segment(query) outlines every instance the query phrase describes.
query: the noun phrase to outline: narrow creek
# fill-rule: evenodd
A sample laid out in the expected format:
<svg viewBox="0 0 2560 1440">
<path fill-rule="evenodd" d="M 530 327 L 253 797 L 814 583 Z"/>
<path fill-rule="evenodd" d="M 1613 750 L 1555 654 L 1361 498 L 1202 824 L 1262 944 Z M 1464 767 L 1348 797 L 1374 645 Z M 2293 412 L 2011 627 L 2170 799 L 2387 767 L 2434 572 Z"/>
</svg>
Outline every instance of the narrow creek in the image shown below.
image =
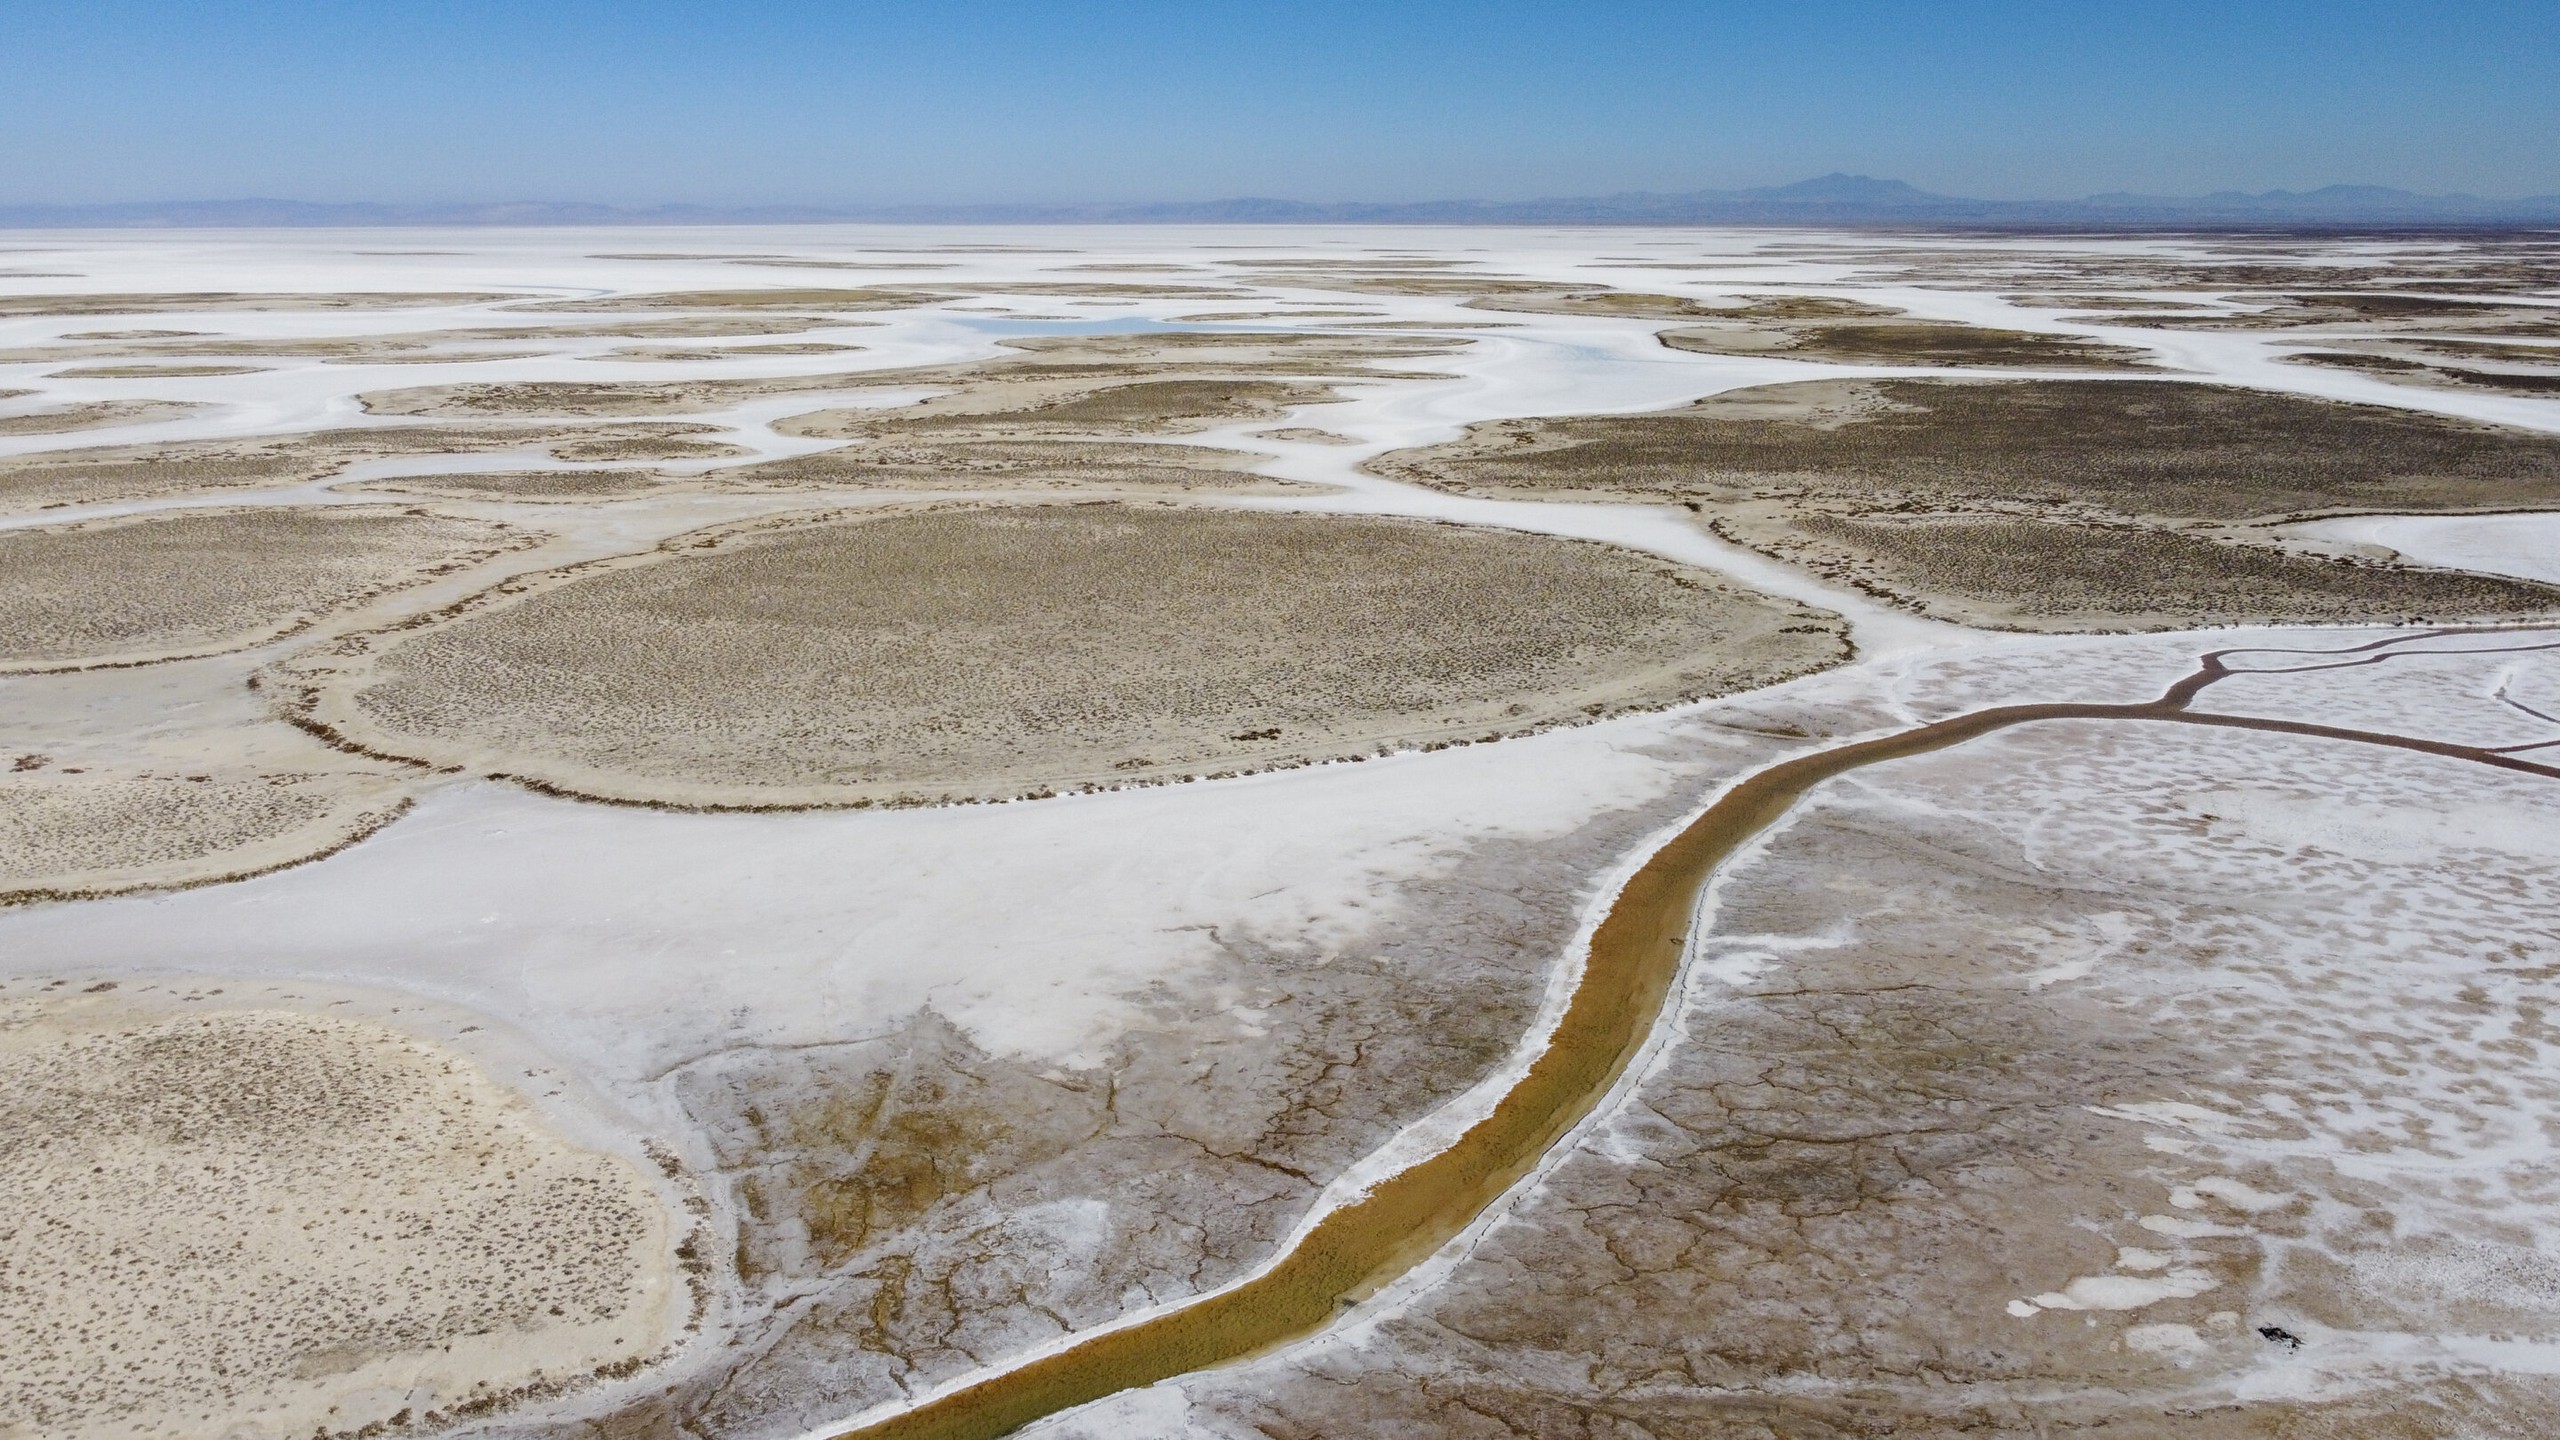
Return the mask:
<svg viewBox="0 0 2560 1440">
<path fill-rule="evenodd" d="M 953 1387 L 909 1409 L 839 1433 L 836 1440 L 990 1440 L 1045 1416 L 1122 1391 L 1261 1352 L 1319 1331 L 1349 1302 L 1377 1291 L 1461 1233 L 1604 1100 L 1653 1030 L 1675 989 L 1699 895 L 1718 867 L 1825 780 L 1874 764 L 1944 749 L 2018 725 L 2053 720 L 2144 721 L 2240 728 L 2399 748 L 2560 780 L 2560 768 L 2503 751 L 2395 734 L 2189 709 L 2202 690 L 2233 675 L 2308 672 L 2379 664 L 2397 656 L 2449 653 L 2415 647 L 2429 641 L 2496 638 L 2490 633 L 2444 629 L 2330 651 L 2248 648 L 2212 652 L 2156 700 L 2137 703 L 2036 703 L 1989 708 L 1780 762 L 1738 781 L 1647 861 L 1621 889 L 1591 939 L 1583 977 L 1543 1051 L 1490 1113 L 1446 1147 L 1321 1218 L 1290 1250 L 1253 1275 L 1173 1309 L 1094 1333 L 1051 1353 Z M 2462 654 L 2560 649 L 2560 640 L 2509 630 L 2516 644 L 2460 646 Z M 2241 670 L 2228 664 L 2236 656 L 2302 656 L 2310 663 Z"/>
</svg>

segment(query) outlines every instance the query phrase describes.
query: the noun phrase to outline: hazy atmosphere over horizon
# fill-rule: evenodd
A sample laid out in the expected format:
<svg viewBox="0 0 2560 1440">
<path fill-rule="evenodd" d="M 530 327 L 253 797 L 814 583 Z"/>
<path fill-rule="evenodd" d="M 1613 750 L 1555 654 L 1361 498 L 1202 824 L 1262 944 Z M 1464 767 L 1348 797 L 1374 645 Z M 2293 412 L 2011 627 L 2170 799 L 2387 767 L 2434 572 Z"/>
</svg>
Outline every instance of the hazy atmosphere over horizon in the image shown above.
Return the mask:
<svg viewBox="0 0 2560 1440">
<path fill-rule="evenodd" d="M 0 121 L 15 140 L 0 167 L 0 203 L 65 204 L 254 196 L 401 203 L 522 199 L 722 205 L 1176 200 L 1261 195 L 1318 200 L 1502 198 L 1773 185 L 1836 169 L 1897 178 L 1946 194 L 2019 199 L 2375 184 L 2506 197 L 2560 191 L 2560 10 L 2547 4 L 2268 3 L 2059 6 L 1988 0 L 1932 5 L 1543 4 L 789 3 L 331 4 L 255 0 L 217 7 L 151 3 L 14 5 L 0 59 Z"/>
</svg>

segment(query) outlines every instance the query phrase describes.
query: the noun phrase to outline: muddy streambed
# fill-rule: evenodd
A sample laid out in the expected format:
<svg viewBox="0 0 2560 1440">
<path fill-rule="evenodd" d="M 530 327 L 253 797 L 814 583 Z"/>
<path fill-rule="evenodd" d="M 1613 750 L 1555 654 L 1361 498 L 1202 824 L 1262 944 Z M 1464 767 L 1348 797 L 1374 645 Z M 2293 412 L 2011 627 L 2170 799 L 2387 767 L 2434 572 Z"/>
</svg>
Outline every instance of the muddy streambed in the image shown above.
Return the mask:
<svg viewBox="0 0 2560 1440">
<path fill-rule="evenodd" d="M 2494 641 L 2478 632 L 2434 631 L 2337 651 L 2216 651 L 2154 701 L 2126 704 L 2060 702 L 1993 707 L 1784 761 L 1735 783 L 1651 857 L 1627 882 L 1592 935 L 1582 978 L 1542 1052 L 1490 1113 L 1446 1147 L 1326 1215 L 1274 1264 L 1224 1290 L 1086 1338 L 1007 1370 L 956 1386 L 912 1408 L 838 1433 L 837 1440 L 980 1440 L 1113 1393 L 1265 1351 L 1313 1333 L 1357 1300 L 1380 1290 L 1465 1230 L 1602 1103 L 1646 1041 L 1675 990 L 1700 894 L 1719 866 L 1826 780 L 1875 764 L 1940 750 L 2025 723 L 2053 720 L 2126 720 L 2247 728 L 2413 750 L 2559 780 L 2560 768 L 2492 750 L 2417 737 L 2189 709 L 2197 694 L 2227 675 L 2354 668 L 2427 651 L 2426 641 Z M 2560 648 L 2547 632 L 2516 632 L 2514 643 L 2467 643 L 2465 650 L 2527 651 Z M 2232 668 L 2228 656 L 2297 656 L 2304 663 Z"/>
</svg>

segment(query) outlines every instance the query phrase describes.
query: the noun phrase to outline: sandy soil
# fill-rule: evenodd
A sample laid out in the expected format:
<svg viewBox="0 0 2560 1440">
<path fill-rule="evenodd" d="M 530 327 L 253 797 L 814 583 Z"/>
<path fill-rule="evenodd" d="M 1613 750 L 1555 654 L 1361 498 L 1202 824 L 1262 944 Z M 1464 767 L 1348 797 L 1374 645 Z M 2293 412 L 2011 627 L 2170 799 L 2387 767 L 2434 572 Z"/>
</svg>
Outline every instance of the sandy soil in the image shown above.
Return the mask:
<svg viewBox="0 0 2560 1440">
<path fill-rule="evenodd" d="M 1901 319 L 1770 325 L 1687 327 L 1662 332 L 1661 341 L 1671 348 L 1711 354 L 1744 355 L 1774 354 L 1797 359 L 1861 365 L 1914 365 L 2024 369 L 2144 370 L 2158 368 L 2150 352 L 2134 347 L 2060 336 L 1939 321 Z"/>
<path fill-rule="evenodd" d="M 253 488 L 283 488 L 318 481 L 363 461 L 406 456 L 540 450 L 567 461 L 715 459 L 743 454 L 732 445 L 700 438 L 719 433 L 715 427 L 695 424 L 631 423 L 614 425 L 388 427 L 234 439 L 196 440 L 53 451 L 0 459 L 0 511 L 25 511 Z"/>
<path fill-rule="evenodd" d="M 1478 275 L 1418 273 L 1353 265 L 1325 266 L 1273 275 L 1239 275 L 1244 282 L 1328 292 L 1417 297 L 1549 296 L 1565 288 L 1553 282 Z"/>
<path fill-rule="evenodd" d="M 713 361 L 746 356 L 785 355 L 830 355 L 858 352 L 861 346 L 830 342 L 776 342 L 715 348 L 649 347 L 628 347 L 594 358 L 602 360 L 651 363 Z"/>
<path fill-rule="evenodd" d="M 1718 888 L 1683 1021 L 1649 1075 L 1541 1186 L 1404 1306 L 1329 1340 L 1034 1432 L 1066 1435 L 1789 1435 L 2480 1436 L 2541 1433 L 2559 1396 L 2545 1358 L 2560 1326 L 2560 1275 L 2548 1238 L 2548 1007 L 2560 869 L 2552 784 L 2522 787 L 2477 766 L 2281 737 L 2229 738 L 2072 725 L 2022 730 L 1831 790 Z M 2433 835 L 2458 847 L 2463 882 L 2446 887 Z"/>
<path fill-rule="evenodd" d="M 2531 397 L 2560 396 L 2560 369 L 2519 367 L 2492 369 L 2450 364 L 2402 352 L 2367 350 L 2341 351 L 2303 351 L 2285 356 L 2287 362 L 2349 370 L 2398 383 Z M 2529 358 L 2545 362 L 2560 362 L 2560 348 L 2519 357 L 2512 352 L 2527 351 L 2525 346 L 2505 346 L 2500 359 Z"/>
<path fill-rule="evenodd" d="M 114 379 L 195 378 L 259 373 L 263 367 L 230 365 L 102 365 L 98 366 L 78 366 L 52 372 L 46 378 L 59 379 Z"/>
<path fill-rule="evenodd" d="M 391 506 L 265 507 L 223 510 L 198 509 L 62 526 L 0 531 L 0 672 L 137 663 L 244 648 L 300 630 L 324 613 L 536 543 L 540 537 L 502 525 Z"/>
<path fill-rule="evenodd" d="M 449 418 L 516 416 L 616 417 L 694 413 L 772 396 L 910 386 L 935 380 L 897 372 L 850 372 L 781 379 L 587 383 L 568 381 L 430 387 L 371 393 L 362 400 L 373 414 Z M 1283 405 L 1332 398 L 1324 392 L 1254 381 L 1146 380 L 1115 386 L 1057 381 L 1007 384 L 993 376 L 969 377 L 982 382 L 968 387 L 968 401 L 937 406 L 928 402 L 891 417 L 874 410 L 825 413 L 861 417 L 847 422 L 869 428 L 929 428 L 951 424 L 946 415 L 1018 413 L 1029 426 L 1063 426 L 1080 419 L 1119 419 L 1123 425 L 1150 420 L 1221 419 L 1274 412 Z M 812 421 L 784 433 L 820 433 Z M 1227 386 L 1224 400 L 1202 387 Z M 1187 387 L 1167 392 L 1139 387 Z M 1148 397 L 1160 394 L 1165 398 L 1150 406 Z M 1116 402 L 1101 396 L 1124 391 Z"/>
<path fill-rule="evenodd" d="M 785 423 L 793 435 L 843 435 L 903 439 L 974 433 L 1003 438 L 1054 436 L 1123 436 L 1188 433 L 1216 428 L 1236 421 L 1275 418 L 1297 406 L 1332 402 L 1343 397 L 1329 387 L 1264 379 L 1179 378 L 1104 385 L 1052 382 L 1046 385 L 981 386 L 962 396 L 883 411 L 829 413 L 824 417 L 798 417 Z"/>
<path fill-rule="evenodd" d="M 1263 310 L 1235 312 L 1213 312 L 1181 315 L 1171 318 L 1182 323 L 1246 323 L 1279 320 L 1334 319 L 1384 319 L 1386 312 L 1367 309 L 1342 309 L 1308 308 L 1288 311 Z"/>
<path fill-rule="evenodd" d="M 330 292 L 301 294 L 232 292 L 154 293 L 18 296 L 0 296 L 0 318 L 234 311 L 268 311 L 367 310 L 478 305 L 524 297 L 495 292 L 393 293 Z"/>
<path fill-rule="evenodd" d="M 549 1440 L 788 1440 L 1247 1274 L 1340 1196 L 1411 1161 L 1525 1062 L 1581 922 L 1647 844 L 1730 778 L 1802 746 L 2005 698 L 2152 691 L 2166 638 L 1993 635 L 1926 617 L 2032 628 L 2438 613 L 2546 595 L 2479 578 L 2339 563 L 2402 554 L 2549 580 L 2539 519 L 2490 512 L 2552 503 L 2548 400 L 2282 359 L 2311 346 L 2493 374 L 2521 365 L 2560 251 L 2492 241 L 1362 231 L 1058 232 L 931 246 L 931 278 L 852 273 L 919 263 L 847 230 L 710 237 L 475 235 L 428 259 L 356 259 L 341 236 L 80 240 L 117 296 L 291 273 L 300 292 L 514 294 L 558 313 L 269 313 L 10 322 L 7 383 L 33 408 L 117 393 L 59 368 L 318 361 L 128 387 L 223 407 L 0 465 L 0 504 L 157 508 L 321 483 L 446 496 L 437 509 L 545 530 L 545 547 L 378 597 L 272 649 L 118 669 L 0 676 L 0 891 L 178 887 L 343 851 L 231 885 L 0 909 L 0 979 L 356 976 L 523 1034 L 525 1091 L 592 1080 L 705 1180 L 704 1329 L 662 1368 L 475 1418 L 412 1408 L 409 1430 Z M 1682 1020 L 1634 1097 L 1527 1187 L 1517 1216 L 1308 1347 L 1063 1422 L 1115 1440 L 1366 1435 L 2142 1431 L 2505 1437 L 2548 1414 L 2547 1171 L 2536 1134 L 2542 814 L 2510 795 L 2260 748 L 2179 751 L 2020 735 L 2019 745 L 1862 776 L 1734 876 Z M 1123 790 L 1031 804 L 700 814 L 544 794 L 579 766 L 644 801 L 720 765 L 739 805 L 875 762 L 885 732 L 915 777 L 1067 759 Z M 2233 690 L 2234 707 L 2543 746 L 2560 672 L 2516 659 L 2412 682 Z M 2170 365 L 2211 382 L 1793 382 L 1828 362 L 1912 370 L 2068 363 L 2068 352 Z M 1851 622 L 1859 662 L 1709 705 L 1569 723 L 1716 658 L 1715 689 L 1836 656 Z M 1051 513 L 1106 522 L 870 546 L 808 538 Z M 1235 532 L 1218 545 L 1130 539 L 1151 489 Z M 357 395 L 415 382 L 419 418 L 349 430 Z M 1112 506 L 952 502 L 953 488 L 1114 494 Z M 427 1335 L 459 1312 L 432 1294 L 362 1318 Z M 458 762 L 453 774 L 331 746 L 328 734 Z M 394 733 L 368 694 L 453 731 Z M 345 712 L 300 730 L 276 712 L 308 698 Z M 132 1194 L 202 1193 L 179 1162 Z M 1252 331 L 1160 330 L 1213 307 Z M 1656 341 L 1665 323 L 1715 331 L 1699 350 Z M 530 1364 L 504 1323 L 471 1345 Z M 8 1132 L 39 1146 L 80 1137 L 42 1120 Z M 1360 544 L 1273 543 L 1329 526 Z"/>
<path fill-rule="evenodd" d="M 1059 404 L 1108 388 L 1126 389 L 1130 384 L 1237 383 L 1256 376 L 1314 377 L 1392 375 L 1380 363 L 1450 353 L 1461 341 L 1276 333 L 1165 334 L 1011 337 L 998 358 L 970 363 L 775 377 L 652 381 L 537 381 L 433 386 L 368 393 L 360 399 L 370 413 L 421 417 L 562 416 L 608 417 L 698 413 L 760 398 L 836 390 L 947 388 L 954 392 L 899 411 L 934 424 L 945 414 L 989 413 Z M 786 423 L 785 434 L 851 434 L 884 421 L 877 407 L 851 411 L 824 411 Z"/>
<path fill-rule="evenodd" d="M 2242 312 L 2193 315 L 2143 311 L 2109 317 L 2108 324 L 2174 330 L 2229 331 L 2318 329 L 2327 332 L 2388 333 L 2411 331 L 2434 333 L 2560 336 L 2560 313 L 2543 306 L 2522 306 L 2438 296 L 2353 293 L 2345 294 L 2285 294 L 2244 297 L 2258 302 Z"/>
<path fill-rule="evenodd" d="M 2159 528 L 2123 524 L 2055 523 L 2015 513 L 1876 518 L 1775 507 L 1736 506 L 1716 516 L 1715 531 L 1852 587 L 1961 623 L 1989 628 L 2049 631 L 2166 630 L 2235 623 L 2442 623 L 2528 619 L 2560 613 L 2560 588 L 2499 577 L 2452 573 L 2289 550 L 2267 538 L 2205 537 Z"/>
<path fill-rule="evenodd" d="M 552 301 L 510 307 L 520 312 L 593 314 L 665 311 L 807 310 L 832 313 L 911 308 L 932 301 L 932 295 L 884 289 L 823 289 L 819 288 L 755 289 L 743 288 L 619 295 L 592 299 Z"/>
<path fill-rule="evenodd" d="M 0 989 L 0 1340 L 0 1434 L 49 1440 L 213 1434 L 267 1440 L 439 1424 L 646 1362 L 687 1318 L 674 1255 L 676 1226 L 649 1180 L 628 1159 L 584 1148 L 552 1130 L 525 1100 L 457 1055 L 374 1020 L 218 999 L 222 986 L 172 1002 L 21 985 Z"/>
<path fill-rule="evenodd" d="M 1105 441 L 994 438 L 978 439 L 911 439 L 892 433 L 891 437 L 805 456 L 730 468 L 716 476 L 722 486 L 854 488 L 894 491 L 966 490 L 1093 491 L 1195 491 L 1246 494 L 1306 493 L 1311 487 L 1246 472 L 1256 457 L 1194 445 L 1109 443 Z"/>
<path fill-rule="evenodd" d="M 2080 381 L 1894 381 L 1815 381 L 1742 390 L 1657 415 L 1495 422 L 1454 443 L 1379 457 L 1370 466 L 1383 474 L 1468 494 L 1686 500 L 1718 534 L 1897 604 L 1972 624 L 2031 629 L 2174 629 L 2201 624 L 2514 617 L 2560 609 L 2560 593 L 2526 582 L 2365 563 L 2278 540 L 2276 527 L 2312 515 L 2513 509 L 2560 502 L 2560 442 L 2533 432 L 2377 407 L 2205 385 Z"/>
<path fill-rule="evenodd" d="M 1245 293 L 1232 289 L 1177 284 L 1157 285 L 1121 282 L 1035 281 L 972 282 L 947 285 L 936 284 L 892 287 L 895 291 L 924 300 L 978 296 L 1020 296 L 1125 300 L 1176 299 L 1190 300 L 1248 298 Z"/>
<path fill-rule="evenodd" d="M 619 799 L 711 806 L 874 803 L 1024 795 L 1366 753 L 1377 748 L 1512 732 L 1753 685 L 1834 663 L 1843 653 L 1835 619 L 1611 547 L 1420 522 L 1136 505 L 936 508 L 676 541 L 654 556 L 508 586 L 452 620 L 381 643 L 359 637 L 291 664 L 303 721 L 367 749 Z"/>
<path fill-rule="evenodd" d="M 668 494 L 809 493 L 851 490 L 901 494 L 934 492 L 1305 494 L 1317 488 L 1247 472 L 1256 457 L 1197 446 L 1165 444 L 1116 444 L 1103 441 L 960 437 L 922 441 L 884 440 L 693 474 L 635 469 L 497 471 L 424 475 L 349 485 L 351 490 L 472 500 L 551 504 L 607 501 Z"/>
<path fill-rule="evenodd" d="M 139 400 L 85 402 L 0 417 L 0 436 L 57 434 L 128 425 L 151 424 L 178 419 L 203 408 L 194 404 L 166 401 Z"/>
<path fill-rule="evenodd" d="M 659 382 L 562 380 L 432 386 L 372 392 L 359 398 L 366 412 L 377 415 L 458 419 L 534 417 L 609 418 L 685 414 L 726 408 L 767 396 L 864 389 L 884 383 L 869 373 L 851 372 L 761 379 L 675 380 Z"/>
<path fill-rule="evenodd" d="M 2416 298 L 2399 292 L 2485 297 L 2546 294 L 2560 279 L 2560 269 L 2546 243 L 2529 234 L 2479 234 L 2448 244 L 2426 242 L 2341 245 L 2314 237 L 2270 237 L 2257 244 L 2230 238 L 2200 246 L 2159 248 L 2100 244 L 1986 246 L 1899 243 L 1869 245 L 1825 239 L 1763 247 L 1762 254 L 1853 267 L 1853 279 L 1871 284 L 1909 284 L 1938 289 L 2103 293 L 2131 290 L 2147 301 L 2179 297 L 2174 292 L 2221 293 L 2283 304 L 2297 292 L 2326 292 L 2299 299 L 2321 301 L 2369 296 L 2378 302 L 2371 312 Z"/>
<path fill-rule="evenodd" d="M 1687 297 L 1608 290 L 1498 296 L 1469 301 L 1470 308 L 1519 312 L 1716 321 L 1661 332 L 1662 343 L 1676 350 L 1735 356 L 1775 355 L 1831 363 L 2123 370 L 2156 369 L 2153 355 L 2145 349 L 2075 336 L 2038 333 L 1912 316 L 1901 309 L 1834 296 L 1772 295 L 1709 302 Z"/>
<path fill-rule="evenodd" d="M 680 488 L 699 488 L 694 477 L 643 469 L 615 468 L 583 470 L 536 470 L 441 473 L 353 483 L 335 488 L 352 492 L 407 495 L 466 500 L 552 504 L 609 501 L 667 492 Z"/>
<path fill-rule="evenodd" d="M 199 331 L 149 330 L 78 332 L 61 336 L 63 343 L 0 348 L 0 364 L 83 362 L 106 360 L 166 361 L 200 357 L 315 359 L 351 364 L 476 363 L 488 359 L 545 354 L 582 340 L 613 338 L 650 340 L 746 337 L 854 327 L 864 323 L 837 317 L 748 313 L 673 316 L 625 321 L 566 320 L 537 325 L 449 327 L 408 333 L 292 338 L 209 336 Z M 503 351 L 470 348 L 494 345 L 532 347 Z"/>
<path fill-rule="evenodd" d="M 407 809 L 407 787 L 396 778 L 345 771 L 297 772 L 262 771 L 229 765 L 188 773 L 58 766 L 39 753 L 18 755 L 0 775 L 0 904 L 192 886 L 270 871 L 330 853 L 374 832 Z"/>
<path fill-rule="evenodd" d="M 1796 298 L 1773 302 L 1740 303 L 1609 289 L 1497 295 L 1467 302 L 1467 308 L 1524 313 L 1607 316 L 1646 319 L 1728 319 L 1742 324 L 1813 315 L 1882 317 L 1896 312 L 1888 308 L 1851 301 Z"/>
<path fill-rule="evenodd" d="M 1356 439 L 1314 427 L 1292 426 L 1254 432 L 1256 437 L 1292 442 L 1331 445 L 1353 445 L 1361 443 Z"/>
</svg>

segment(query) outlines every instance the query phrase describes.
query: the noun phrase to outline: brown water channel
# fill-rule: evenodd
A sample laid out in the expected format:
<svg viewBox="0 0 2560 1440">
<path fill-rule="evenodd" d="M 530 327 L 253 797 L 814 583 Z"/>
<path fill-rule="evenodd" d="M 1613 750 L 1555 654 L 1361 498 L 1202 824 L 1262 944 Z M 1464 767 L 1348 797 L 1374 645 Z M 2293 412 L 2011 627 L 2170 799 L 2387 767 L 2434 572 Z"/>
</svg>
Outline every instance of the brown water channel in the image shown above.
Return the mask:
<svg viewBox="0 0 2560 1440">
<path fill-rule="evenodd" d="M 1701 890 L 1720 865 L 1821 782 L 1866 766 L 1949 747 L 2020 724 L 2052 720 L 2152 721 L 2243 728 L 2390 746 L 2560 779 L 2560 769 L 2493 750 L 2413 737 L 2187 709 L 2199 691 L 2232 674 L 2294 673 L 2377 664 L 2398 655 L 2449 653 L 2401 647 L 2473 633 L 2445 630 L 2336 651 L 2216 651 L 2157 700 L 2135 704 L 2050 703 L 1994 707 L 1780 762 L 1737 783 L 1649 859 L 1624 886 L 1592 937 L 1584 975 L 1546 1047 L 1491 1113 L 1445 1148 L 1327 1215 L 1271 1266 L 1231 1287 L 1146 1319 L 1093 1334 L 1058 1351 L 945 1392 L 903 1412 L 843 1433 L 837 1440 L 986 1440 L 1045 1416 L 1110 1394 L 1259 1352 L 1318 1331 L 1346 1305 L 1400 1276 L 1464 1230 L 1602 1101 L 1643 1045 L 1672 994 Z M 2302 655 L 2313 664 L 2233 671 L 2227 656 Z M 2514 645 L 2461 647 L 2465 654 L 2560 648 L 2560 641 L 2520 639 Z"/>
</svg>

